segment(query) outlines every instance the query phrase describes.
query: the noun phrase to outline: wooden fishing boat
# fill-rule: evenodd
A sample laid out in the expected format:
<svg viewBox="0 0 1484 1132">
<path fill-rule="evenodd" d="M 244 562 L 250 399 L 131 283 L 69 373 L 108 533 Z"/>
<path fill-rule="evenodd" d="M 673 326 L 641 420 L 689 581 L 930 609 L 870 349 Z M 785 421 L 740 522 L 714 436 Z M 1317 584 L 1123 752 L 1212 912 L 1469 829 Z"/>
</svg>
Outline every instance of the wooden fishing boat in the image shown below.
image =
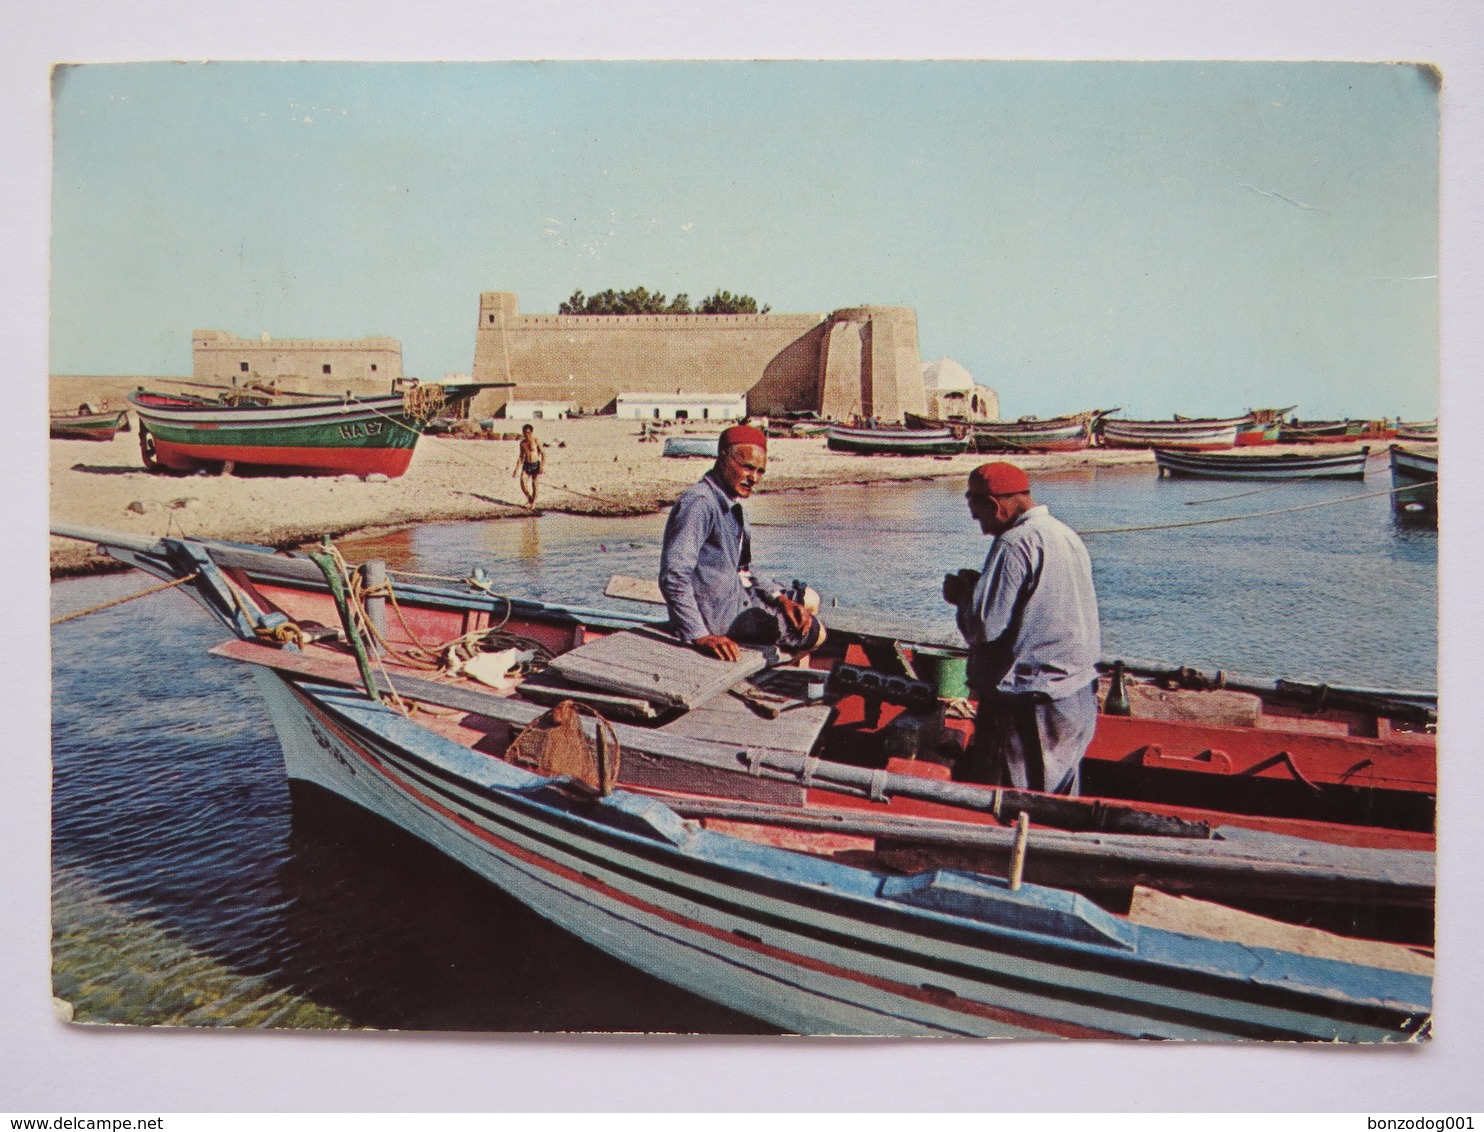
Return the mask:
<svg viewBox="0 0 1484 1132">
<path fill-rule="evenodd" d="M 719 435 L 683 435 L 666 437 L 662 454 L 666 457 L 704 457 L 715 459 L 718 454 Z"/>
<path fill-rule="evenodd" d="M 290 777 L 334 792 L 410 831 L 576 935 L 640 969 L 767 1022 L 801 1033 L 1379 1041 L 1413 1040 L 1427 1032 L 1432 980 L 1415 951 L 1241 916 L 1225 904 L 1287 895 L 1313 909 L 1344 895 L 1431 920 L 1432 853 L 1356 847 L 1197 822 L 1094 799 L 1067 799 L 939 781 L 921 759 L 885 764 L 858 756 L 914 734 L 901 720 L 942 718 L 933 689 L 872 659 L 912 655 L 877 624 L 864 636 L 836 618 L 821 669 L 768 668 L 769 657 L 750 649 L 736 665 L 700 657 L 654 628 L 659 616 L 555 605 L 496 594 L 479 571 L 463 583 L 408 576 L 389 589 L 375 563 L 351 572 L 329 546 L 307 556 L 233 544 L 56 527 L 187 591 L 236 638 L 212 650 L 251 671 L 269 706 Z M 1216 931 L 1189 915 L 1156 927 L 1145 907 L 1227 892 L 1233 901 L 1192 904 L 1223 923 Z M 1121 893 L 1111 910 L 1051 878 L 1077 877 L 1088 891 Z"/>
<path fill-rule="evenodd" d="M 900 428 L 859 428 L 834 425 L 829 428 L 827 445 L 830 450 L 866 455 L 955 455 L 967 451 L 969 444 L 968 436 L 956 435 L 952 428 L 928 429 Z"/>
<path fill-rule="evenodd" d="M 1236 439 L 1236 447 L 1260 446 L 1277 444 L 1284 417 L 1294 410 L 1295 405 L 1280 409 L 1264 409 L 1250 410 L 1246 422 L 1239 426 Z"/>
<path fill-rule="evenodd" d="M 1154 453 L 1160 476 L 1248 480 L 1364 479 L 1370 452 L 1368 446 L 1340 452 L 1308 453 L 1287 453 L 1272 455 L 1249 455 L 1179 451 L 1156 448 Z"/>
<path fill-rule="evenodd" d="M 1396 429 L 1396 440 L 1418 443 L 1436 443 L 1438 439 L 1438 421 L 1435 419 L 1430 421 L 1416 422 L 1399 422 Z"/>
<path fill-rule="evenodd" d="M 174 471 L 251 471 L 285 475 L 350 474 L 400 476 L 408 469 L 416 443 L 429 423 L 491 384 L 423 385 L 383 395 L 301 400 L 291 403 L 269 402 L 265 396 L 235 403 L 184 394 L 137 391 L 128 397 L 138 416 L 141 455 L 146 468 Z"/>
<path fill-rule="evenodd" d="M 1295 421 L 1283 425 L 1279 434 L 1279 443 L 1332 443 L 1345 440 L 1387 440 L 1395 438 L 1397 434 L 1396 426 L 1385 420 L 1354 420 L 1346 419 L 1325 421 Z"/>
<path fill-rule="evenodd" d="M 76 412 L 50 413 L 50 438 L 101 441 L 111 441 L 119 431 L 128 431 L 129 426 L 127 410 L 94 409 L 84 404 Z"/>
<path fill-rule="evenodd" d="M 1105 418 L 1100 421 L 1098 430 L 1100 442 L 1106 447 L 1175 449 L 1201 451 L 1229 449 L 1235 446 L 1238 429 L 1249 419 L 1245 416 L 1225 419 L 1189 419 L 1134 421 Z"/>
<path fill-rule="evenodd" d="M 924 430 L 950 429 L 957 435 L 968 436 L 974 451 L 982 452 L 1042 452 L 1083 450 L 1091 445 L 1095 423 L 1104 414 L 1098 410 L 1046 419 L 1027 417 L 1014 421 L 974 422 L 951 421 L 908 413 L 904 418 L 908 428 Z"/>
<path fill-rule="evenodd" d="M 1393 505 L 1398 513 L 1432 517 L 1436 521 L 1438 491 L 1438 459 L 1435 452 L 1428 453 L 1394 444 L 1389 447 L 1390 470 L 1394 490 Z"/>
</svg>

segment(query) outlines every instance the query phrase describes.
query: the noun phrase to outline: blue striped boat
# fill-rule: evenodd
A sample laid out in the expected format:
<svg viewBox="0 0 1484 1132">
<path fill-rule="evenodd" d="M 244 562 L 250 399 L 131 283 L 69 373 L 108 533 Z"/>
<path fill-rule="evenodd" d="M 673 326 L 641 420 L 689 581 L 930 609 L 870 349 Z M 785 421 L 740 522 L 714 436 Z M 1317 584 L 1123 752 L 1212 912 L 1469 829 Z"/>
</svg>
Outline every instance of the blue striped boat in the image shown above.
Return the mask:
<svg viewBox="0 0 1484 1132">
<path fill-rule="evenodd" d="M 283 752 L 288 777 L 329 789 L 421 838 L 570 932 L 636 968 L 773 1025 L 806 1034 L 1384 1042 L 1417 1040 L 1429 1031 L 1431 977 L 1247 943 L 1214 940 L 1133 923 L 1065 890 L 960 869 L 934 868 L 907 875 L 851 865 L 704 828 L 652 794 L 619 788 L 597 798 L 460 742 L 460 724 L 402 713 L 381 697 L 368 668 L 361 684 L 338 677 L 285 608 L 327 603 L 324 590 L 300 584 L 310 563 L 263 548 L 190 539 L 148 538 L 58 526 L 52 533 L 97 542 L 115 557 L 163 578 L 176 580 L 239 638 L 215 650 L 245 664 L 263 691 Z M 471 590 L 408 587 L 401 604 L 468 618 L 517 615 L 552 630 L 584 626 L 612 629 L 642 624 L 644 617 L 510 600 Z M 533 719 L 541 709 L 502 699 L 509 722 Z M 747 755 L 753 776 L 764 771 L 762 752 Z"/>
</svg>

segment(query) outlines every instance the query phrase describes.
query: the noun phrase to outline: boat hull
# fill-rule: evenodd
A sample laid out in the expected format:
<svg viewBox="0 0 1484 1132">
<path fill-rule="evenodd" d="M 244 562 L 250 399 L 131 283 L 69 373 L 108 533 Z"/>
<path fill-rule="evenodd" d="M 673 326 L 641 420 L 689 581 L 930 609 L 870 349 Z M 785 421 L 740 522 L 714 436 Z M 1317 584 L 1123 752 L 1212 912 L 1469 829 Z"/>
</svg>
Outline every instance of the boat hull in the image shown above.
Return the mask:
<svg viewBox="0 0 1484 1132">
<path fill-rule="evenodd" d="M 959 873 L 895 879 L 694 829 L 656 803 L 626 795 L 601 804 L 630 819 L 623 830 L 563 809 L 537 776 L 439 739 L 349 689 L 305 688 L 267 671 L 258 673 L 292 778 L 314 782 L 415 834 L 574 935 L 639 969 L 753 1017 L 798 1033 L 897 1036 L 1051 1037 L 1407 1041 L 1425 1024 L 1430 995 L 1427 979 L 1263 952 L 1254 975 L 1249 950 L 1130 925 L 1029 884 L 1011 901 L 1012 926 L 964 915 L 976 896 L 999 901 L 1004 887 Z M 1046 935 L 1034 927 L 1043 905 L 1056 908 L 1083 938 Z M 1316 981 L 1341 975 L 1353 985 L 1341 1003 Z"/>
<path fill-rule="evenodd" d="M 705 457 L 715 459 L 718 454 L 719 436 L 674 436 L 665 438 L 662 456 L 669 457 Z"/>
<path fill-rule="evenodd" d="M 1191 451 L 1216 451 L 1235 447 L 1238 429 L 1245 423 L 1246 418 L 1206 421 L 1119 421 L 1106 419 L 1101 423 L 1100 442 L 1107 447 L 1130 448 L 1157 448 Z"/>
<path fill-rule="evenodd" d="M 997 422 L 962 422 L 948 421 L 907 414 L 907 424 L 914 429 L 949 429 L 956 435 L 968 435 L 972 449 L 980 453 L 997 452 L 1034 452 L 1079 451 L 1090 446 L 1092 438 L 1092 423 L 1095 413 L 1037 421 Z"/>
<path fill-rule="evenodd" d="M 902 429 L 865 429 L 830 427 L 827 444 L 829 450 L 865 455 L 955 455 L 965 452 L 969 445 L 968 437 L 956 437 L 952 429 L 930 430 Z"/>
<path fill-rule="evenodd" d="M 78 439 L 104 442 L 112 440 L 119 431 L 127 431 L 128 423 L 127 412 L 122 410 L 115 412 L 51 416 L 49 434 L 53 439 Z"/>
<path fill-rule="evenodd" d="M 406 471 L 429 416 L 410 413 L 401 394 L 296 404 L 224 406 L 191 398 L 141 392 L 129 396 L 140 419 L 140 450 L 146 466 L 181 472 L 220 469 L 229 464 L 239 470 L 308 475 L 340 474 L 401 476 Z M 478 386 L 452 386 L 445 391 L 446 401 L 456 401 L 476 393 Z"/>
<path fill-rule="evenodd" d="M 1237 447 L 1245 447 L 1277 445 L 1281 427 L 1280 423 L 1274 422 L 1270 424 L 1240 429 L 1237 433 L 1235 443 Z"/>
<path fill-rule="evenodd" d="M 1225 455 L 1179 451 L 1156 448 L 1154 454 L 1161 476 L 1245 480 L 1365 479 L 1369 449 L 1321 455 L 1288 454 L 1267 456 Z"/>
<path fill-rule="evenodd" d="M 1390 470 L 1394 490 L 1393 507 L 1400 513 L 1436 516 L 1438 496 L 1438 462 L 1436 456 L 1392 445 L 1389 450 Z"/>
</svg>

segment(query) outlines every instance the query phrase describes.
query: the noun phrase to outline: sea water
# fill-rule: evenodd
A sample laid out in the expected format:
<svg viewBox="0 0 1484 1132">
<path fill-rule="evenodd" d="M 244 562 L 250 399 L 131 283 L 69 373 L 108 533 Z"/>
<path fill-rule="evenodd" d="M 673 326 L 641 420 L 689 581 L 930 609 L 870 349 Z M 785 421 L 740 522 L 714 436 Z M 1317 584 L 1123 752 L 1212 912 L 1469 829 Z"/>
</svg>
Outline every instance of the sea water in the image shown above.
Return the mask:
<svg viewBox="0 0 1484 1132">
<path fill-rule="evenodd" d="M 760 1025 L 629 969 L 564 934 L 418 841 L 336 799 L 289 791 L 267 712 L 239 666 L 206 655 L 223 631 L 180 592 L 165 592 L 58 626 L 53 634 L 53 869 L 55 990 L 83 1021 L 210 1026 L 363 1027 L 428 1029 L 766 1032 Z M 1307 676 L 1363 686 L 1434 687 L 1436 658 L 1436 532 L 1394 524 L 1386 497 L 1364 498 L 1380 481 L 1267 485 L 1156 479 L 1148 467 L 1037 477 L 1036 497 L 1078 530 L 1161 528 L 1089 536 L 1107 652 L 1259 675 Z M 761 494 L 752 501 L 757 564 L 783 578 L 804 577 L 843 608 L 876 609 L 952 628 L 937 591 L 943 571 L 980 564 L 988 543 L 970 523 L 957 480 Z M 396 569 L 458 577 L 482 563 L 498 590 L 594 605 L 611 574 L 654 577 L 664 518 L 596 519 L 553 514 L 530 519 L 424 526 L 342 545 L 351 559 L 381 555 Z M 144 588 L 150 580 L 133 573 L 61 581 L 52 586 L 54 617 Z M 1259 512 L 1283 513 L 1199 526 L 1173 524 Z"/>
</svg>

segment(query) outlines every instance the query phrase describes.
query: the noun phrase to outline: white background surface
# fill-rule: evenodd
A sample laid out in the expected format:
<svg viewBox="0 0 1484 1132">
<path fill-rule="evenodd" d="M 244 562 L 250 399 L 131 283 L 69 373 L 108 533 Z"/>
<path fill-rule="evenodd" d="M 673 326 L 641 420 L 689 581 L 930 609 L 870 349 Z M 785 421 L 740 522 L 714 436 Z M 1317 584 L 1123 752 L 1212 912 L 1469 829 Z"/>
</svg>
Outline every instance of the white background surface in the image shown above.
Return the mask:
<svg viewBox="0 0 1484 1132">
<path fill-rule="evenodd" d="M 666 1110 L 745 1109 L 1452 1112 L 1484 1109 L 1478 829 L 1483 803 L 1477 588 L 1480 373 L 1479 199 L 1484 7 L 1473 0 L 1407 4 L 1329 0 L 1131 0 L 998 3 L 753 2 L 725 5 L 654 2 L 483 3 L 301 0 L 256 4 L 179 0 L 129 4 L 81 0 L 49 6 L 9 4 L 0 13 L 0 250 L 4 481 L 4 744 L 0 748 L 0 1112 Z M 469 59 L 476 58 L 1237 58 L 1431 61 L 1444 69 L 1443 436 L 1446 453 L 1443 588 L 1442 915 L 1435 1040 L 1424 1048 L 1387 1050 L 1082 1044 L 177 1032 L 68 1027 L 52 1020 L 48 978 L 45 453 L 49 65 L 55 62 L 154 59 Z"/>
</svg>

